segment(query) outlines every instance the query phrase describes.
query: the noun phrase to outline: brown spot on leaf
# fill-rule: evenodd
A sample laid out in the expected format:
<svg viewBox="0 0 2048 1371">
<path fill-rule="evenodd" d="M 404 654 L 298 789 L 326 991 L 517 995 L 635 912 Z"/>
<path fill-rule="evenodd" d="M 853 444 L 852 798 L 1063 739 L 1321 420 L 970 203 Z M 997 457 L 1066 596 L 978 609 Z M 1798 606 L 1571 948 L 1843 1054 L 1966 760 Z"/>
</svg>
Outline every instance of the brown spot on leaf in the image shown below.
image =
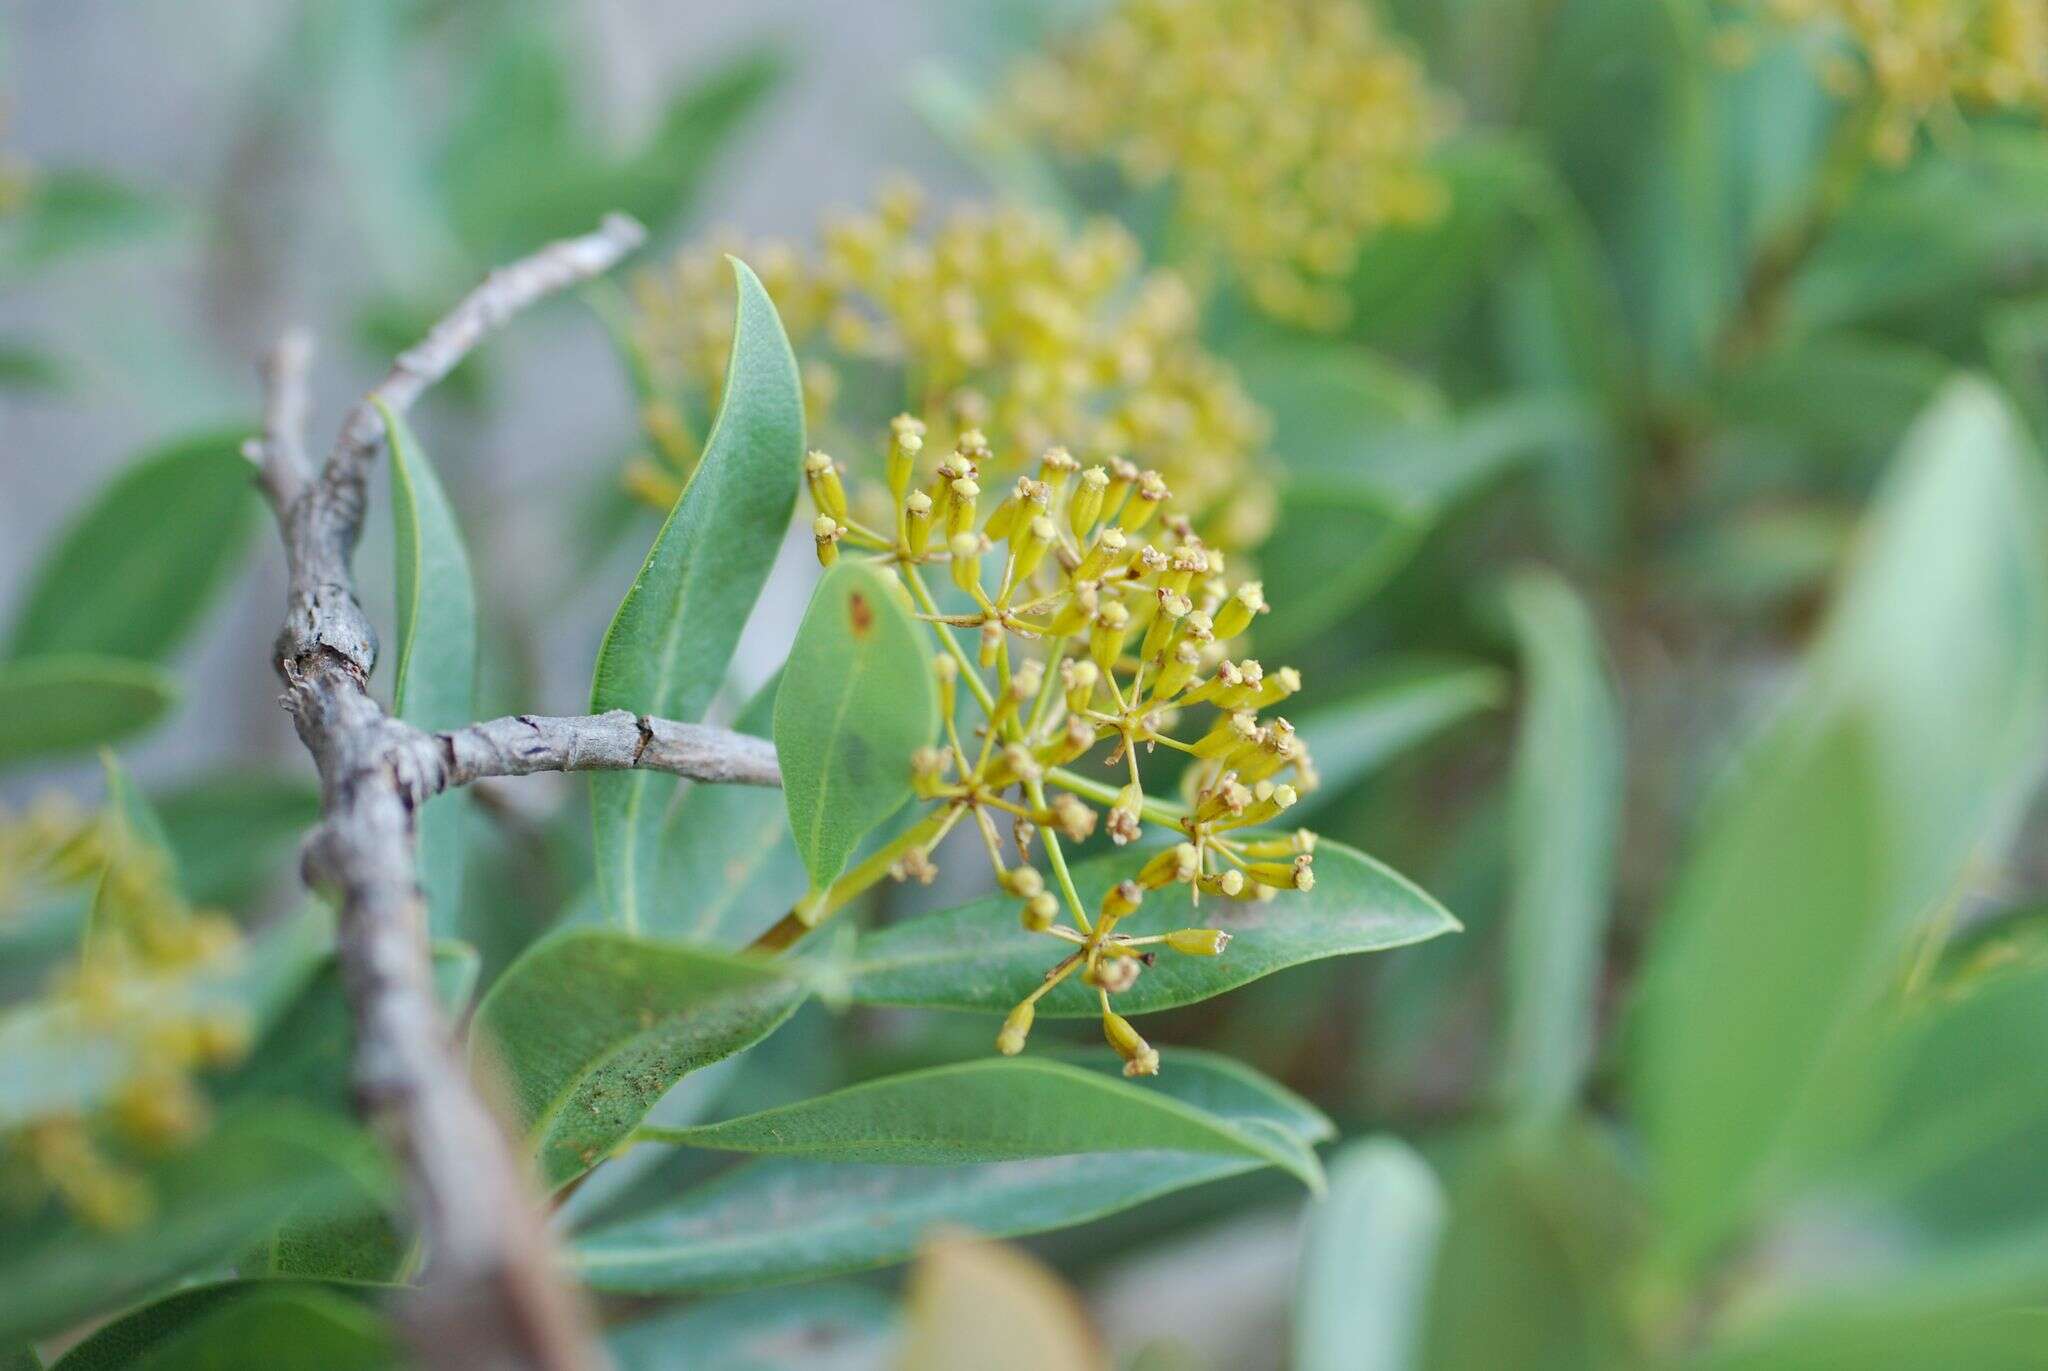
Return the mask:
<svg viewBox="0 0 2048 1371">
<path fill-rule="evenodd" d="M 872 627 L 874 620 L 874 613 L 864 594 L 856 591 L 849 596 L 848 609 L 852 630 L 858 636 L 865 636 Z"/>
</svg>

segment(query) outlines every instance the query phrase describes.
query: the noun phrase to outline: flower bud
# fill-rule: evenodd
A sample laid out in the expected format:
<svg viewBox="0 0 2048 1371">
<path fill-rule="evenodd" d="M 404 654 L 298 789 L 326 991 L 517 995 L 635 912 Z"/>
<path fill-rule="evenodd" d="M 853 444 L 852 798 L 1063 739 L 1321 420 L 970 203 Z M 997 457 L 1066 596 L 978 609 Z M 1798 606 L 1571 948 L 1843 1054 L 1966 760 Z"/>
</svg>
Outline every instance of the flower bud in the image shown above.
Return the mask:
<svg viewBox="0 0 2048 1371">
<path fill-rule="evenodd" d="M 1170 493 L 1159 472 L 1149 470 L 1142 473 L 1130 498 L 1126 500 L 1117 517 L 1117 525 L 1127 532 L 1137 532 L 1147 525 Z"/>
<path fill-rule="evenodd" d="M 1022 1052 L 1035 1018 L 1035 1005 L 1028 1001 L 1017 1005 L 1005 1019 L 996 1041 L 998 1051 L 1004 1056 L 1015 1056 Z"/>
<path fill-rule="evenodd" d="M 1100 909 L 1100 922 L 1104 929 L 1134 912 L 1143 903 L 1144 889 L 1134 881 L 1124 880 L 1111 887 L 1103 898 Z"/>
<path fill-rule="evenodd" d="M 950 538 L 948 544 L 952 578 L 958 587 L 971 593 L 979 588 L 980 556 L 980 539 L 973 532 L 961 532 Z"/>
<path fill-rule="evenodd" d="M 910 557 L 918 557 L 923 555 L 928 545 L 933 522 L 933 505 L 931 497 L 923 491 L 913 491 L 905 499 L 905 544 Z"/>
<path fill-rule="evenodd" d="M 1132 988 L 1145 965 L 1140 957 L 1133 955 L 1106 955 L 1087 968 L 1083 975 L 1084 982 L 1113 994 L 1118 994 Z"/>
<path fill-rule="evenodd" d="M 913 478 L 916 459 L 923 446 L 925 426 L 922 422 L 904 413 L 891 421 L 891 441 L 886 462 L 886 476 L 889 490 L 895 498 L 902 500 Z"/>
<path fill-rule="evenodd" d="M 829 455 L 814 449 L 804 458 L 803 469 L 814 505 L 820 513 L 842 523 L 847 517 L 846 496 L 836 464 Z"/>
<path fill-rule="evenodd" d="M 845 530 L 831 515 L 820 513 L 814 520 L 812 526 L 817 557 L 822 567 L 833 566 L 838 558 L 838 545 L 844 534 Z"/>
<path fill-rule="evenodd" d="M 1022 927 L 1031 932 L 1044 932 L 1052 927 L 1059 913 L 1058 900 L 1048 891 L 1042 890 L 1025 900 L 1020 910 L 1020 920 Z"/>
<path fill-rule="evenodd" d="M 1143 798 L 1142 791 L 1135 782 L 1122 788 L 1110 811 L 1107 822 L 1107 830 L 1117 846 L 1123 846 L 1141 836 L 1140 815 Z"/>
<path fill-rule="evenodd" d="M 1130 615 L 1128 609 L 1119 601 L 1104 603 L 1098 612 L 1089 639 L 1090 658 L 1102 673 L 1109 674 L 1120 656 L 1129 625 Z"/>
<path fill-rule="evenodd" d="M 1068 522 L 1070 530 L 1077 539 L 1084 538 L 1100 517 L 1109 480 L 1107 470 L 1097 465 L 1084 471 L 1068 509 Z"/>
<path fill-rule="evenodd" d="M 1139 884 L 1146 889 L 1155 890 L 1172 883 L 1192 883 L 1200 872 L 1201 856 L 1193 844 L 1183 842 L 1156 854 L 1141 870 L 1137 878 Z"/>
<path fill-rule="evenodd" d="M 1215 613 L 1215 631 L 1218 638 L 1227 639 L 1235 637 L 1249 627 L 1256 615 L 1266 612 L 1267 606 L 1263 596 L 1262 583 L 1254 581 L 1242 583 Z"/>
<path fill-rule="evenodd" d="M 974 531 L 980 486 L 972 478 L 962 477 L 953 481 L 949 488 L 952 497 L 947 506 L 947 526 L 949 534 L 955 537 Z"/>
<path fill-rule="evenodd" d="M 1157 1074 L 1159 1063 L 1158 1054 L 1125 1018 L 1111 1011 L 1105 1011 L 1103 1022 L 1106 1040 L 1125 1062 L 1124 1074 L 1128 1077 Z"/>
<path fill-rule="evenodd" d="M 1204 956 L 1216 956 L 1223 952 L 1231 939 L 1231 935 L 1222 929 L 1189 928 L 1173 931 L 1166 935 L 1167 945 L 1173 950 L 1187 955 Z"/>
<path fill-rule="evenodd" d="M 1093 661 L 1069 659 L 1062 663 L 1062 681 L 1065 688 L 1065 700 L 1067 707 L 1072 713 L 1081 714 L 1089 709 L 1095 689 L 1101 677 L 1101 671 Z"/>
<path fill-rule="evenodd" d="M 1057 526 L 1047 516 L 1039 515 L 1030 520 L 1027 526 L 1013 543 L 1014 559 L 1014 580 L 1021 583 L 1033 574 L 1058 536 Z"/>
</svg>

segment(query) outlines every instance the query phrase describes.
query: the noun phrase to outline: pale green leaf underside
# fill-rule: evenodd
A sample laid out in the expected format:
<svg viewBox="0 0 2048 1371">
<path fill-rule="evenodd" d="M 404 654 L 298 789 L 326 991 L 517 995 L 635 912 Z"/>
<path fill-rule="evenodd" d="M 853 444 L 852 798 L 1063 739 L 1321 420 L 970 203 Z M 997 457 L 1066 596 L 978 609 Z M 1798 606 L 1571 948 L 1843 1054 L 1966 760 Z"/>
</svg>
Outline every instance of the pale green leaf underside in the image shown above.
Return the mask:
<svg viewBox="0 0 2048 1371">
<path fill-rule="evenodd" d="M 1267 1163 L 1247 1157 L 1155 1149 L 925 1167 L 835 1162 L 775 1156 L 747 1163 L 648 1212 L 581 1233 L 570 1248 L 570 1263 L 587 1284 L 605 1291 L 662 1292 L 746 1288 L 872 1268 L 906 1259 L 934 1224 L 956 1224 L 990 1236 L 1013 1236 L 1065 1227 L 1121 1211 L 1180 1189 L 1258 1169 Z M 1159 1077 L 1134 1087 L 1164 1095 L 1247 1133 L 1258 1132 L 1305 1149 L 1330 1136 L 1330 1122 L 1304 1102 L 1232 1061 L 1193 1051 L 1176 1051 Z"/>
<path fill-rule="evenodd" d="M 735 260 L 738 294 L 734 341 L 721 407 L 698 464 L 611 623 L 598 656 L 591 696 L 593 712 L 622 709 L 687 721 L 699 720 L 721 684 L 741 630 L 770 572 L 793 509 L 804 445 L 802 395 L 795 362 L 773 305 L 754 273 Z M 648 924 L 662 818 L 674 789 L 673 778 L 633 772 L 592 777 L 597 875 L 611 916 L 630 931 Z"/>
<path fill-rule="evenodd" d="M 1079 1066 L 1040 1058 L 991 1058 L 870 1081 L 806 1101 L 715 1124 L 643 1131 L 646 1138 L 703 1148 L 845 1161 L 950 1164 L 1115 1151 L 1167 1150 L 1255 1158 L 1291 1171 L 1314 1189 L 1322 1183 L 1314 1155 L 1283 1135 L 1250 1133 L 1161 1093 Z"/>
<path fill-rule="evenodd" d="M 1416 943 L 1459 928 L 1456 920 L 1419 888 L 1367 856 L 1327 839 L 1316 848 L 1314 891 L 1284 893 L 1268 903 L 1240 902 L 1210 896 L 1194 907 L 1185 886 L 1155 891 L 1118 929 L 1140 935 L 1193 926 L 1225 929 L 1233 939 L 1220 957 L 1197 957 L 1165 952 L 1117 1002 L 1126 1014 L 1152 1012 L 1201 1001 L 1290 966 L 1334 956 L 1380 950 Z M 1039 983 L 1058 956 L 1057 943 L 1019 927 L 1014 897 L 993 896 L 962 907 L 899 924 L 859 939 L 849 964 L 821 968 L 821 975 L 842 978 L 845 991 L 857 1002 L 1005 1013 Z M 1152 852 L 1139 849 L 1080 863 L 1072 873 L 1083 903 L 1093 908 L 1112 884 L 1134 874 Z M 1040 1000 L 1039 1017 L 1087 1017 L 1100 1011 L 1093 991 L 1071 979 Z"/>
</svg>

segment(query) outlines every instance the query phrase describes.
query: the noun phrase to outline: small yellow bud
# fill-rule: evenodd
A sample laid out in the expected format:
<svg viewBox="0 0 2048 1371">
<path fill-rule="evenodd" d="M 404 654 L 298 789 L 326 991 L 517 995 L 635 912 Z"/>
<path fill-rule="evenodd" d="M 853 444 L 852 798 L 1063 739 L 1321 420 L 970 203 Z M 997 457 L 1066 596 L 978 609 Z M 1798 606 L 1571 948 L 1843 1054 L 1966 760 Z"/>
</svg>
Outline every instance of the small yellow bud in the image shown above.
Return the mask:
<svg viewBox="0 0 2048 1371">
<path fill-rule="evenodd" d="M 1183 842 L 1161 852 L 1148 861 L 1137 877 L 1139 884 L 1149 890 L 1155 890 L 1172 883 L 1192 883 L 1199 873 L 1201 861 L 1199 852 L 1193 844 Z"/>
<path fill-rule="evenodd" d="M 834 520 L 843 522 L 847 516 L 846 496 L 836 464 L 829 455 L 814 449 L 804 459 L 804 472 L 814 504 L 821 514 L 828 515 Z"/>
<path fill-rule="evenodd" d="M 1098 611 L 1089 639 L 1089 657 L 1103 674 L 1110 673 L 1121 652 L 1129 627 L 1130 615 L 1128 610 L 1120 601 L 1109 601 Z"/>
<path fill-rule="evenodd" d="M 838 545 L 845 532 L 844 528 L 829 515 L 820 513 L 814 520 L 812 526 L 817 556 L 821 566 L 831 567 L 838 559 Z"/>
<path fill-rule="evenodd" d="M 1065 701 L 1070 712 L 1079 714 L 1089 709 L 1093 694 L 1102 674 L 1096 664 L 1089 660 L 1068 659 L 1062 663 L 1062 682 L 1065 688 Z"/>
<path fill-rule="evenodd" d="M 1045 891 L 1043 876 L 1033 866 L 1021 865 L 1006 870 L 999 876 L 999 882 L 1008 893 L 1027 900 Z"/>
<path fill-rule="evenodd" d="M 1050 518 L 1040 515 L 1031 519 L 1021 536 L 1014 543 L 1014 580 L 1021 583 L 1030 577 L 1042 562 L 1047 551 L 1059 537 L 1057 527 Z"/>
<path fill-rule="evenodd" d="M 1106 1040 L 1125 1062 L 1124 1074 L 1130 1077 L 1158 1074 L 1159 1055 L 1125 1018 L 1111 1011 L 1105 1011 L 1103 1022 Z"/>
<path fill-rule="evenodd" d="M 952 497 L 948 505 L 948 532 L 955 537 L 972 531 L 974 527 L 980 486 L 974 479 L 963 476 L 953 481 L 949 487 Z"/>
<path fill-rule="evenodd" d="M 913 557 L 922 556 L 928 545 L 933 522 L 933 506 L 931 497 L 923 491 L 913 491 L 905 499 L 905 543 L 908 554 Z"/>
<path fill-rule="evenodd" d="M 1104 928 L 1136 911 L 1142 903 L 1145 891 L 1136 881 L 1125 880 L 1119 882 L 1104 895 L 1100 909 L 1100 919 Z"/>
<path fill-rule="evenodd" d="M 1041 890 L 1025 900 L 1020 912 L 1020 922 L 1027 931 L 1043 932 L 1051 928 L 1056 921 L 1059 911 L 1059 901 L 1048 891 Z"/>
<path fill-rule="evenodd" d="M 1052 820 L 1063 836 L 1076 843 L 1084 841 L 1092 834 L 1097 822 L 1096 812 L 1077 797 L 1069 793 L 1063 792 L 1053 798 L 1050 805 Z"/>
<path fill-rule="evenodd" d="M 1134 955 L 1113 955 L 1106 955 L 1086 968 L 1083 974 L 1084 982 L 1113 994 L 1118 994 L 1132 988 L 1141 973 L 1144 963 L 1141 957 Z"/>
<path fill-rule="evenodd" d="M 1076 538 L 1084 538 L 1100 517 L 1109 480 L 1107 471 L 1099 465 L 1088 469 L 1081 474 L 1079 486 L 1071 501 L 1068 512 L 1069 528 Z"/>
<path fill-rule="evenodd" d="M 1123 846 L 1141 836 L 1140 817 L 1143 795 L 1139 786 L 1133 782 L 1122 789 L 1110 811 L 1106 828 L 1116 845 Z"/>
<path fill-rule="evenodd" d="M 998 1051 L 1004 1056 L 1015 1056 L 1023 1051 L 1035 1017 L 1034 1003 L 1027 1001 L 1016 1006 L 1005 1019 L 996 1041 Z"/>
<path fill-rule="evenodd" d="M 1235 637 L 1249 627 L 1256 615 L 1266 612 L 1268 608 L 1263 596 L 1262 582 L 1244 582 L 1215 614 L 1214 632 L 1218 638 L 1227 639 Z"/>
<path fill-rule="evenodd" d="M 942 717 L 952 717 L 956 708 L 956 686 L 959 670 L 958 662 L 948 653 L 940 652 L 932 658 L 932 669 L 938 691 Z"/>
<path fill-rule="evenodd" d="M 1149 470 L 1142 473 L 1130 498 L 1126 500 L 1117 517 L 1118 526 L 1128 532 L 1137 532 L 1146 526 L 1170 494 L 1159 472 Z"/>
<path fill-rule="evenodd" d="M 1124 555 L 1128 540 L 1121 530 L 1111 527 L 1101 531 L 1073 573 L 1077 581 L 1097 581 Z"/>
<path fill-rule="evenodd" d="M 1198 956 L 1216 956 L 1223 952 L 1231 939 L 1231 934 L 1221 929 L 1190 928 L 1172 931 L 1166 935 L 1167 945 L 1176 952 Z"/>
<path fill-rule="evenodd" d="M 979 582 L 981 544 L 978 535 L 971 532 L 961 532 L 949 538 L 948 547 L 952 578 L 961 589 L 971 592 L 978 588 Z"/>
<path fill-rule="evenodd" d="M 1202 890 L 1223 895 L 1230 898 L 1238 898 L 1243 892 L 1247 882 L 1242 871 L 1235 868 L 1231 868 L 1220 872 L 1201 877 L 1199 883 Z"/>
</svg>

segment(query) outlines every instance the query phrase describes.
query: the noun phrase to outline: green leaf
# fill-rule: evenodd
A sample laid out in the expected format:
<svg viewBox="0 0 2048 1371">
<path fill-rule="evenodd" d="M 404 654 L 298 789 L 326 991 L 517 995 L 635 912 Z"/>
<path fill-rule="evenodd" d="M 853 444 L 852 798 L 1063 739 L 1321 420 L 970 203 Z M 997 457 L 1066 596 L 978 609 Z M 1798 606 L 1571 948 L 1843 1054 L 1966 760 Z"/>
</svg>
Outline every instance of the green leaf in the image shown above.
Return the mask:
<svg viewBox="0 0 2048 1371">
<path fill-rule="evenodd" d="M 997 1237 L 1057 1229 L 1122 1211 L 1158 1196 L 1261 1168 L 1263 1160 L 1182 1152 L 1135 1152 L 947 1166 L 860 1165 L 779 1156 L 751 1162 L 650 1209 L 579 1234 L 569 1259 L 583 1282 L 605 1292 L 667 1292 L 745 1288 L 873 1268 L 906 1259 L 934 1224 L 955 1224 Z M 1329 1122 L 1306 1103 L 1225 1058 L 1180 1050 L 1161 1075 L 1140 1085 L 1245 1130 L 1308 1146 L 1329 1136 Z"/>
<path fill-rule="evenodd" d="M 1323 1181 L 1314 1154 L 1290 1137 L 1249 1132 L 1159 1093 L 1081 1066 L 1051 1060 L 991 1058 L 890 1076 L 742 1118 L 684 1128 L 642 1130 L 647 1139 L 718 1150 L 802 1156 L 828 1160 L 942 1165 L 1088 1153 L 1163 1150 L 1256 1158 L 1289 1171 L 1315 1190 Z"/>
<path fill-rule="evenodd" d="M 247 906 L 289 867 L 301 837 L 318 821 L 320 801 L 317 786 L 306 780 L 257 772 L 225 771 L 203 776 L 157 795 L 157 808 L 169 846 L 176 856 L 186 896 L 199 905 L 238 908 Z"/>
<path fill-rule="evenodd" d="M 550 1189 L 564 1184 L 611 1155 L 663 1095 L 687 1073 L 745 1049 L 768 1035 L 794 1011 L 805 992 L 790 974 L 765 962 L 600 929 L 580 929 L 545 940 L 516 961 L 492 987 L 475 1014 L 473 1054 L 505 1072 L 518 1122 L 537 1152 L 541 1177 Z"/>
<path fill-rule="evenodd" d="M 911 753 L 932 741 L 938 726 L 938 706 L 925 640 L 903 590 L 888 573 L 849 559 L 832 566 L 818 585 L 795 637 L 774 707 L 774 734 L 792 836 L 815 889 L 823 891 L 838 875 L 860 840 L 895 812 L 911 795 Z"/>
<path fill-rule="evenodd" d="M 739 1295 L 667 1309 L 608 1330 L 605 1342 L 619 1371 L 674 1371 L 676 1348 L 689 1348 L 693 1365 L 724 1371 L 787 1371 L 784 1349 L 799 1347 L 815 1367 L 885 1366 L 900 1323 L 894 1302 L 880 1291 L 849 1283 L 788 1291 Z"/>
<path fill-rule="evenodd" d="M 1766 1202 L 1765 1165 L 1820 1097 L 1814 1087 L 1829 1046 L 1897 973 L 1918 922 L 1952 892 L 1976 852 L 2006 832 L 2035 779 L 2048 701 L 2048 549 L 2038 477 L 2013 419 L 1994 393 L 1976 382 L 1957 382 L 1914 429 L 1858 541 L 1859 555 L 1782 718 L 1746 752 L 1732 782 L 1716 797 L 1661 925 L 1645 982 L 1636 1084 L 1672 1242 L 1695 1258 Z"/>
<path fill-rule="evenodd" d="M 1350 447 L 1328 452 L 1294 451 L 1277 527 L 1260 553 L 1261 569 L 1273 611 L 1259 625 L 1259 642 L 1266 651 L 1295 647 L 1357 606 L 1411 557 L 1427 533 L 1459 503 L 1550 445 L 1585 441 L 1588 419 L 1583 406 L 1574 400 L 1543 394 L 1518 394 L 1450 419 L 1383 426 L 1361 435 Z"/>
<path fill-rule="evenodd" d="M 178 695 L 176 682 L 168 673 L 148 663 L 102 656 L 64 655 L 0 666 L 0 767 L 117 741 L 147 728 L 171 707 Z"/>
<path fill-rule="evenodd" d="M 1421 890 L 1376 861 L 1341 844 L 1325 840 L 1316 846 L 1314 890 L 1284 893 L 1266 904 L 1210 897 L 1194 908 L 1185 887 L 1172 886 L 1150 893 L 1138 911 L 1118 927 L 1138 936 L 1190 926 L 1218 927 L 1232 934 L 1228 948 L 1217 957 L 1163 954 L 1116 1003 L 1123 1014 L 1148 1013 L 1198 1002 L 1291 966 L 1325 958 L 1410 945 L 1459 928 L 1458 921 Z M 822 968 L 823 977 L 843 977 L 843 989 L 856 1002 L 1006 1013 L 1039 983 L 1054 960 L 1045 938 L 1018 927 L 1013 897 L 998 895 L 862 936 L 848 964 Z M 1083 904 L 1092 909 L 1112 885 L 1135 874 L 1153 852 L 1140 849 L 1074 865 L 1072 875 Z M 1069 979 L 1038 1002 L 1039 1017 L 1087 1017 L 1100 1013 L 1094 991 Z"/>
<path fill-rule="evenodd" d="M 1436 1371 L 1577 1371 L 1644 1364 L 1631 1351 L 1616 1295 L 1643 1273 L 1637 1264 L 1644 1223 L 1627 1170 L 1610 1141 L 1585 1126 L 1550 1132 L 1469 1136 L 1438 1162 L 1450 1206 L 1431 1277 L 1420 1365 Z"/>
<path fill-rule="evenodd" d="M 1971 1371 L 2041 1371 L 2048 1316 L 2040 1309 L 2038 1271 L 1952 1269 L 1921 1263 L 1885 1286 L 1848 1296 L 1803 1302 L 1723 1338 L 1686 1365 L 1688 1371 L 1808 1371 L 1815 1368 L 1853 1367 L 1858 1371 L 1921 1371 L 1935 1367 L 1967 1368 Z"/>
<path fill-rule="evenodd" d="M 120 244 L 162 228 L 172 217 L 165 201 L 94 171 L 62 169 L 38 174 L 33 181 L 28 205 L 9 221 L 0 221 L 0 270 L 20 271 L 45 266 L 63 257 Z"/>
<path fill-rule="evenodd" d="M 782 795 L 775 788 L 697 783 L 689 785 L 670 812 L 661 840 L 662 878 L 657 889 L 649 932 L 713 946 L 742 945 L 781 917 L 805 893 L 805 874 L 797 857 Z M 732 723 L 739 733 L 768 738 L 780 673 L 757 692 Z"/>
<path fill-rule="evenodd" d="M 63 1371 L 217 1371 L 227 1367 L 263 1367 L 267 1371 L 384 1371 L 404 1361 L 391 1331 L 375 1309 L 319 1284 L 275 1281 L 222 1283 L 181 1291 L 116 1320 L 68 1352 L 56 1366 Z"/>
<path fill-rule="evenodd" d="M 1343 700 L 1318 706 L 1293 720 L 1314 761 L 1319 783 L 1289 811 L 1290 819 L 1304 818 L 1364 780 L 1397 755 L 1479 712 L 1499 707 L 1507 694 L 1504 674 L 1490 665 L 1460 660 L 1416 657 L 1379 667 Z"/>
<path fill-rule="evenodd" d="M 1348 1144 L 1331 1163 L 1329 1196 L 1310 1211 L 1299 1272 L 1295 1284 L 1293 1365 L 1297 1371 L 1420 1371 L 1419 1343 L 1436 1251 L 1446 1220 L 1446 1200 L 1429 1165 L 1399 1140 L 1382 1136 Z"/>
<path fill-rule="evenodd" d="M 398 718 L 428 733 L 461 728 L 473 720 L 477 658 L 477 607 L 469 559 L 457 519 L 432 466 L 405 420 L 379 404 L 388 432 L 394 536 L 397 649 L 393 683 L 393 709 Z M 454 931 L 460 915 L 465 822 L 469 805 L 467 789 L 456 788 L 429 800 L 417 816 L 417 853 L 431 930 L 444 934 Z"/>
<path fill-rule="evenodd" d="M 133 1228 L 97 1229 L 82 1224 L 54 1201 L 0 1216 L 0 1338 L 10 1341 L 56 1333 L 198 1268 L 227 1259 L 296 1206 L 357 1183 L 363 1135 L 335 1120 L 290 1108 L 276 1107 L 224 1115 L 204 1138 L 148 1166 L 141 1174 L 151 1199 L 151 1217 Z"/>
<path fill-rule="evenodd" d="M 734 340 L 721 407 L 698 467 L 673 508 L 605 636 L 598 658 L 591 696 L 594 713 L 619 708 L 686 721 L 699 719 L 723 680 L 739 634 L 767 578 L 794 506 L 804 444 L 802 397 L 796 366 L 774 306 L 752 271 L 735 260 L 739 294 Z M 628 931 L 642 926 L 657 870 L 660 825 L 674 788 L 673 778 L 633 772 L 592 778 L 597 870 L 609 911 Z"/>
<path fill-rule="evenodd" d="M 1528 1121 L 1555 1124 L 1574 1106 L 1592 1060 L 1604 938 L 1609 915 L 1622 792 L 1622 736 L 1617 702 L 1606 672 L 1598 630 L 1586 606 L 1560 577 L 1528 571 L 1510 582 L 1505 599 L 1524 663 L 1526 691 L 1511 783 L 1512 888 L 1508 912 L 1505 1041 L 1498 1086 L 1512 1113 Z"/>
<path fill-rule="evenodd" d="M 61 654 L 92 654 L 154 662 L 166 658 L 186 636 L 245 552 L 258 508 L 251 465 L 238 450 L 246 429 L 194 435 L 144 457 L 118 475 L 74 521 L 37 567 L 8 637 L 7 656 L 12 661 Z"/>
</svg>

